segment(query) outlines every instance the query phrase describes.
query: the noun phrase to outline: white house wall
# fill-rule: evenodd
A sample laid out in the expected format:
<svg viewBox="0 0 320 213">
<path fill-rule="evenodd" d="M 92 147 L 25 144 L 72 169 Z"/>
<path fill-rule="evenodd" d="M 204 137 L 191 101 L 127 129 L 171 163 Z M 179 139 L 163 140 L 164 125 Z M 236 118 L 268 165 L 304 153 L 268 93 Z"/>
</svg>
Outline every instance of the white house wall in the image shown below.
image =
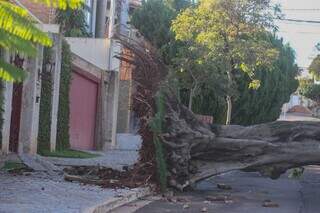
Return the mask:
<svg viewBox="0 0 320 213">
<path fill-rule="evenodd" d="M 70 46 L 71 52 L 75 54 L 81 58 L 94 65 L 103 70 L 108 70 L 108 61 L 109 55 L 110 41 L 109 39 L 99 38 L 83 38 L 67 37 L 66 39 L 68 43 Z"/>
</svg>

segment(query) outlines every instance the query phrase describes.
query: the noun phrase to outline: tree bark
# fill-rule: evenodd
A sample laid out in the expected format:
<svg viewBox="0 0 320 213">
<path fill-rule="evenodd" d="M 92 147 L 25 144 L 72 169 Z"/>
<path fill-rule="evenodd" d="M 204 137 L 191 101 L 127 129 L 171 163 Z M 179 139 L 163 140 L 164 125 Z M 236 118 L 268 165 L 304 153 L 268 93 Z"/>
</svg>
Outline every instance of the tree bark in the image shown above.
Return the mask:
<svg viewBox="0 0 320 213">
<path fill-rule="evenodd" d="M 196 89 L 191 88 L 190 90 L 189 99 L 188 108 L 191 112 L 192 110 L 193 100 L 194 94 L 194 90 Z"/>
<path fill-rule="evenodd" d="M 227 95 L 226 99 L 227 105 L 227 110 L 226 121 L 226 125 L 230 125 L 231 121 L 232 111 L 232 100 L 231 96 Z"/>
<path fill-rule="evenodd" d="M 227 94 L 226 98 L 227 106 L 226 123 L 226 125 L 230 125 L 231 124 L 232 108 L 232 96 L 229 94 Z M 228 85 L 229 89 L 228 93 L 230 93 L 233 83 L 232 70 L 231 68 L 233 63 L 231 61 L 233 60 L 230 60 L 230 63 L 228 68 L 227 69 Z"/>
<path fill-rule="evenodd" d="M 205 178 L 233 170 L 256 171 L 272 178 L 277 178 L 288 169 L 308 165 L 320 163 L 320 123 L 316 122 L 288 122 L 282 121 L 246 127 L 233 125 L 209 127 L 197 120 L 192 112 L 178 102 L 175 97 L 166 95 L 166 115 L 165 119 L 167 132 L 161 135 L 162 140 L 165 145 L 167 152 L 167 159 L 169 174 L 169 184 L 181 190 L 190 185 Z"/>
</svg>

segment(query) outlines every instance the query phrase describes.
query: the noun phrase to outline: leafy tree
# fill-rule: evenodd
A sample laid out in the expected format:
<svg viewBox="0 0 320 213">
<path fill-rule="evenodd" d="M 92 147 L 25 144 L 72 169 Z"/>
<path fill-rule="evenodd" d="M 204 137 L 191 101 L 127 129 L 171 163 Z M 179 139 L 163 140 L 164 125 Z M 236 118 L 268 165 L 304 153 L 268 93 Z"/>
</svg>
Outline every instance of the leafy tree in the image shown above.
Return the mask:
<svg viewBox="0 0 320 213">
<path fill-rule="evenodd" d="M 206 82 L 209 84 L 216 86 L 221 86 L 221 84 L 216 84 L 217 77 L 213 75 L 218 73 L 213 71 L 216 67 L 213 60 L 204 60 L 201 56 L 204 54 L 202 48 L 196 43 L 176 41 L 174 35 L 171 30 L 171 23 L 181 10 L 185 9 L 193 3 L 189 0 L 150 0 L 143 3 L 141 8 L 136 10 L 132 15 L 131 22 L 139 31 L 144 37 L 152 43 L 152 45 L 158 48 L 166 64 L 170 67 L 172 78 L 176 79 L 174 86 L 183 93 L 182 101 L 192 109 L 192 100 L 200 92 L 200 88 Z M 184 93 L 189 92 L 187 99 Z"/>
<path fill-rule="evenodd" d="M 298 87 L 298 80 L 295 79 L 298 74 L 298 67 L 295 63 L 295 54 L 292 48 L 288 45 L 284 45 L 280 39 L 270 36 L 270 39 L 275 48 L 279 51 L 279 57 L 273 64 L 273 66 L 261 68 L 256 71 L 256 78 L 260 80 L 261 84 L 260 88 L 257 90 L 252 90 L 247 87 L 247 83 L 251 80 L 243 73 L 237 80 L 239 96 L 235 101 L 235 109 L 232 116 L 232 123 L 244 125 L 249 125 L 273 121 L 279 118 L 283 104 L 289 101 L 290 95 L 296 91 Z"/>
<path fill-rule="evenodd" d="M 298 68 L 295 62 L 295 54 L 292 48 L 288 45 L 284 45 L 282 40 L 270 35 L 268 39 L 279 52 L 279 58 L 273 62 L 272 66 L 266 67 L 262 67 L 256 70 L 255 78 L 262 82 L 258 90 L 253 90 L 247 87 L 251 80 L 245 73 L 239 72 L 235 79 L 237 83 L 237 91 L 238 97 L 234 101 L 235 107 L 233 111 L 231 124 L 248 125 L 262 123 L 276 120 L 280 114 L 282 105 L 288 101 L 292 93 L 295 92 L 298 86 L 298 82 L 295 77 L 298 75 Z M 223 98 L 224 90 L 221 91 L 219 87 L 214 88 L 211 84 L 207 84 L 200 88 L 199 95 L 195 97 L 193 111 L 200 114 L 213 115 L 215 123 L 224 123 L 226 119 L 225 114 L 227 107 Z M 185 92 L 183 95 L 184 102 L 187 98 Z M 219 84 L 224 84 L 222 80 Z"/>
<path fill-rule="evenodd" d="M 89 37 L 91 33 L 88 33 L 88 26 L 86 22 L 86 17 L 84 11 L 83 4 L 80 8 L 74 9 L 68 8 L 65 10 L 60 10 L 62 9 L 57 10 L 56 15 L 56 22 L 60 24 L 62 32 L 63 32 L 64 36 L 69 37 Z"/>
<path fill-rule="evenodd" d="M 300 78 L 299 81 L 299 86 L 298 90 L 299 94 L 301 94 L 302 95 L 306 93 L 306 90 L 308 90 L 308 87 L 312 84 L 314 84 L 314 80 L 309 78 Z"/>
<path fill-rule="evenodd" d="M 199 46 L 186 45 L 182 45 L 178 48 L 177 55 L 173 59 L 173 72 L 175 72 L 175 76 L 179 82 L 179 88 L 185 92 L 188 92 L 188 98 L 186 98 L 185 93 L 182 99 L 183 103 L 188 106 L 189 110 L 193 111 L 194 105 L 193 101 L 196 96 L 202 95 L 203 89 L 210 87 L 210 89 L 214 90 L 216 95 L 226 95 L 226 90 L 225 85 L 227 85 L 227 82 L 223 75 L 216 65 L 217 62 L 211 59 L 204 59 L 202 56 L 205 54 Z"/>
<path fill-rule="evenodd" d="M 158 48 L 161 48 L 167 45 L 173 38 L 170 32 L 170 28 L 171 22 L 175 16 L 174 11 L 169 7 L 161 0 L 150 0 L 144 2 L 140 8 L 136 9 L 131 18 L 131 24 L 136 27 L 139 31 L 147 40 L 151 42 L 151 44 Z"/>
<path fill-rule="evenodd" d="M 311 81 L 308 81 L 306 82 L 302 80 L 303 81 L 299 81 L 300 85 L 299 86 L 299 93 L 304 96 L 318 103 L 319 105 L 320 101 L 320 86 L 319 84 L 315 84 Z"/>
<path fill-rule="evenodd" d="M 226 110 L 227 108 L 224 99 L 224 91 L 219 87 L 217 88 L 213 86 L 216 85 L 220 85 L 218 84 L 209 84 L 205 83 L 207 84 L 202 84 L 198 91 L 198 94 L 194 97 L 193 102 L 193 112 L 199 114 L 205 115 L 209 115 L 213 116 L 214 122 L 214 123 L 218 123 L 220 124 L 225 123 L 226 119 L 225 114 L 226 116 Z M 183 103 L 188 103 L 189 99 L 189 91 L 185 90 L 182 90 L 180 95 Z M 219 83 L 223 84 L 225 83 L 221 82 Z"/>
<path fill-rule="evenodd" d="M 227 107 L 228 105 L 226 120 L 227 125 L 231 122 L 233 92 L 236 83 L 235 79 L 235 75 L 239 70 L 247 74 L 250 79 L 249 87 L 254 88 L 258 88 L 260 84 L 259 80 L 255 78 L 255 72 L 258 67 L 271 65 L 277 55 L 277 51 L 273 48 L 270 43 L 263 39 L 259 39 L 266 33 L 266 29 L 273 27 L 273 15 L 270 11 L 270 1 L 250 0 L 201 0 L 198 6 L 189 8 L 179 14 L 173 22 L 172 29 L 175 33 L 176 39 L 186 42 L 191 42 L 200 45 L 208 50 L 206 57 L 211 56 L 217 63 L 219 69 L 224 70 L 228 80 L 228 91 L 226 97 Z"/>
<path fill-rule="evenodd" d="M 37 45 L 49 46 L 53 45 L 51 40 L 46 33 L 42 32 L 35 24 L 35 20 L 28 14 L 28 11 L 6 0 L 0 0 L 0 47 L 7 51 L 12 52 L 16 52 L 21 53 L 27 56 L 35 57 L 37 52 Z M 26 74 L 20 69 L 1 59 L 0 62 L 0 78 L 7 81 L 21 81 Z M 63 9 L 67 9 L 68 7 L 73 9 L 78 7 L 82 4 L 83 0 L 56 0 L 52 1 L 42 0 L 34 0 L 34 2 L 39 3 L 45 4 L 53 7 Z"/>
<path fill-rule="evenodd" d="M 172 60 L 177 53 L 179 46 L 184 45 L 174 39 L 174 35 L 170 29 L 172 20 L 177 16 L 179 11 L 185 8 L 191 4 L 190 0 L 149 0 L 143 2 L 141 7 L 135 10 L 132 15 L 130 23 L 136 28 L 137 28 L 142 35 L 155 47 L 159 49 L 160 53 L 163 57 L 164 62 L 169 65 L 172 64 Z"/>
<path fill-rule="evenodd" d="M 313 60 L 310 66 L 309 67 L 309 73 L 312 74 L 313 77 L 318 80 L 320 79 L 320 55 L 317 55 Z"/>
</svg>

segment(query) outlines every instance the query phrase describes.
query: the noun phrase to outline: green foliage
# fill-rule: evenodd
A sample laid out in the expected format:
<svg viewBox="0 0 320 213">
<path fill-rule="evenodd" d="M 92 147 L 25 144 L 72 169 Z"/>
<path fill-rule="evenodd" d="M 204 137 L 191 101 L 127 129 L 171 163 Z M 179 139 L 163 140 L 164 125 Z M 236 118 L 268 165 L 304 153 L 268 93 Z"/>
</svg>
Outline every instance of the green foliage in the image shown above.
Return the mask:
<svg viewBox="0 0 320 213">
<path fill-rule="evenodd" d="M 289 45 L 284 45 L 281 40 L 271 36 L 269 38 L 274 46 L 279 52 L 279 56 L 277 60 L 273 62 L 273 65 L 268 68 L 261 68 L 256 71 L 256 78 L 260 80 L 260 85 L 259 89 L 255 90 L 248 88 L 248 83 L 252 81 L 246 74 L 239 72 L 235 80 L 237 81 L 237 90 L 235 91 L 237 95 L 237 99 L 234 100 L 234 110 L 232 116 L 232 123 L 244 125 L 248 125 L 267 122 L 276 120 L 280 114 L 282 105 L 288 101 L 292 93 L 295 92 L 298 86 L 298 82 L 295 78 L 298 73 L 298 68 L 295 62 L 295 57 L 294 52 Z M 205 84 L 200 88 L 199 95 L 195 96 L 193 110 L 197 114 L 213 115 L 215 123 L 224 123 L 226 116 L 225 118 L 226 105 L 224 101 L 224 93 L 215 88 L 210 84 Z M 188 95 L 185 94 L 183 99 L 185 103 Z"/>
<path fill-rule="evenodd" d="M 1 168 L 0 169 L 3 170 L 7 171 L 16 170 L 27 168 L 26 165 L 20 162 L 12 161 L 5 161 L 4 166 Z"/>
<path fill-rule="evenodd" d="M 274 15 L 270 9 L 270 0 L 263 1 L 257 0 L 201 0 L 197 6 L 188 8 L 179 14 L 176 19 L 172 22 L 172 29 L 175 34 L 176 39 L 192 45 L 197 45 L 197 48 L 205 50 L 202 59 L 204 60 L 212 60 L 216 62 L 217 70 L 223 70 L 228 79 L 226 100 L 228 109 L 226 116 L 226 124 L 230 124 L 232 115 L 232 102 L 235 97 L 234 91 L 237 87 L 236 75 L 240 71 L 248 76 L 251 80 L 247 86 L 251 89 L 257 89 L 260 85 L 260 81 L 255 77 L 256 70 L 264 67 L 271 66 L 273 62 L 278 56 L 278 52 L 270 43 L 267 39 L 261 39 L 261 37 L 266 36 L 268 29 L 274 29 L 273 22 Z"/>
<path fill-rule="evenodd" d="M 71 65 L 71 59 L 72 61 L 70 48 L 66 41 L 63 41 L 62 46 L 62 63 L 61 68 L 60 87 L 59 102 L 57 132 L 57 145 L 56 149 L 60 151 L 68 149 L 70 147 L 69 136 L 69 115 L 70 111 L 69 104 L 69 94 L 71 79 L 71 72 L 72 74 Z"/>
<path fill-rule="evenodd" d="M 312 74 L 312 75 L 315 79 L 320 80 L 320 55 L 317 55 L 313 60 L 310 66 L 309 67 L 309 73 Z"/>
<path fill-rule="evenodd" d="M 66 10 L 68 8 L 75 9 L 79 7 L 83 4 L 84 0 L 31 0 L 34 2 L 44 4 L 49 7 L 51 7 Z"/>
<path fill-rule="evenodd" d="M 300 168 L 295 168 L 290 170 L 288 177 L 292 179 L 298 179 L 302 177 L 305 169 L 302 167 L 298 167 Z"/>
<path fill-rule="evenodd" d="M 197 7 L 189 8 L 179 14 L 177 18 L 173 21 L 172 28 L 175 34 L 177 40 L 188 41 L 199 45 L 207 49 L 207 53 L 203 57 L 210 55 L 220 62 L 219 67 L 224 70 L 230 75 L 235 70 L 240 70 L 247 74 L 253 80 L 252 85 L 257 85 L 258 81 L 254 77 L 255 70 L 260 66 L 264 65 L 267 66 L 277 57 L 277 52 L 266 40 L 258 39 L 266 33 L 266 29 L 272 26 L 272 20 L 273 16 L 270 11 L 269 1 L 247 0 L 240 1 L 236 0 L 225 1 L 221 0 L 202 0 Z M 229 84 L 232 85 L 232 76 L 229 76 Z"/>
<path fill-rule="evenodd" d="M 206 83 L 199 88 L 198 95 L 195 96 L 193 101 L 193 105 L 192 109 L 194 113 L 199 114 L 213 116 L 214 120 L 214 123 L 224 124 L 226 120 L 226 109 L 227 109 L 224 96 L 219 93 L 211 84 L 207 85 Z M 182 90 L 180 94 L 181 100 L 181 102 L 187 105 L 189 100 L 189 91 L 185 90 Z"/>
<path fill-rule="evenodd" d="M 135 10 L 131 18 L 131 22 L 139 31 L 142 35 L 156 47 L 160 48 L 169 43 L 172 39 L 171 34 L 169 33 L 171 22 L 174 16 L 174 11 L 165 5 L 163 0 L 151 0 L 143 2 L 141 7 Z"/>
<path fill-rule="evenodd" d="M 167 187 L 167 167 L 165 154 L 165 150 L 159 136 L 163 131 L 163 124 L 165 112 L 165 107 L 164 98 L 162 92 L 160 91 L 158 96 L 156 100 L 157 112 L 154 117 L 152 121 L 151 123 L 150 121 L 150 127 L 154 135 L 153 137 L 153 141 L 155 145 L 155 151 L 157 167 L 159 181 L 161 189 L 161 191 L 165 191 Z"/>
<path fill-rule="evenodd" d="M 194 2 L 191 0 L 165 0 L 164 2 L 166 5 L 167 6 L 173 10 L 177 12 L 179 12 L 184 9 L 191 5 Z"/>
<path fill-rule="evenodd" d="M 239 97 L 235 100 L 232 118 L 232 123 L 244 125 L 249 125 L 273 121 L 279 118 L 283 104 L 289 101 L 290 95 L 296 91 L 298 87 L 298 81 L 295 79 L 298 74 L 298 68 L 295 62 L 295 53 L 289 45 L 283 45 L 282 40 L 272 37 L 270 39 L 275 48 L 279 51 L 279 57 L 273 64 L 271 67 L 265 67 L 261 68 L 256 71 L 256 77 L 262 83 L 258 90 L 252 90 L 247 87 L 247 83 L 252 80 L 244 74 L 240 75 L 236 80 L 237 81 Z"/>
<path fill-rule="evenodd" d="M 300 81 L 299 92 L 302 95 L 318 103 L 320 103 L 320 85 L 318 84 L 314 84 L 312 81 L 308 83 L 303 83 L 303 81 Z"/>
<path fill-rule="evenodd" d="M 190 1 L 186 0 L 149 0 L 143 2 L 142 7 L 135 10 L 131 18 L 131 23 L 134 27 L 138 29 L 141 34 L 155 47 L 159 49 L 160 53 L 163 57 L 163 60 L 169 65 L 171 64 L 171 60 L 175 57 L 178 47 L 183 44 L 180 42 L 176 41 L 173 34 L 170 29 L 172 20 L 177 16 L 179 11 L 184 8 L 190 5 Z"/>
<path fill-rule="evenodd" d="M 191 45 L 181 45 L 178 49 L 176 56 L 172 59 L 171 72 L 174 73 L 174 77 L 177 78 L 179 87 L 184 96 L 185 97 L 181 97 L 185 105 L 189 105 L 189 107 L 192 111 L 194 108 L 194 99 L 198 96 L 204 92 L 204 88 L 212 90 L 217 95 L 224 96 L 227 92 L 227 87 L 228 83 L 222 70 L 216 66 L 216 61 L 210 58 L 203 57 L 205 54 L 202 48 Z"/>
<path fill-rule="evenodd" d="M 0 81 L 0 148 L 1 150 L 2 142 L 2 131 L 1 131 L 3 127 L 3 115 L 4 109 L 3 111 L 4 97 L 4 91 L 3 82 Z M 1 53 L 0 55 L 1 57 Z"/>
<path fill-rule="evenodd" d="M 97 157 L 99 156 L 98 154 L 94 154 L 86 152 L 69 149 L 65 149 L 67 150 L 62 150 L 54 152 L 51 152 L 47 150 L 43 150 L 41 153 L 41 155 L 51 157 L 71 158 L 75 158 L 84 159 Z"/>
<path fill-rule="evenodd" d="M 204 81 L 206 81 L 215 86 L 221 86 L 221 84 L 215 84 L 215 79 L 219 79 L 214 71 L 214 61 L 201 58 L 204 53 L 197 45 L 176 41 L 173 34 L 170 29 L 171 23 L 181 10 L 187 8 L 193 2 L 188 0 L 152 0 L 144 2 L 141 8 L 135 11 L 132 17 L 131 22 L 147 40 L 149 40 L 153 45 L 159 49 L 164 61 L 171 69 L 170 76 L 172 79 L 176 78 L 174 86 L 179 86 L 181 90 L 193 90 L 195 95 L 199 93 L 199 88 Z M 186 105 L 188 106 L 189 98 L 182 97 Z"/>
<path fill-rule="evenodd" d="M 173 35 L 170 31 L 171 22 L 175 16 L 175 11 L 168 7 L 163 0 L 150 0 L 143 2 L 141 8 L 136 9 L 133 14 L 131 18 L 131 24 L 137 28 L 142 35 L 149 41 L 151 42 L 151 44 L 159 49 L 164 57 L 167 58 L 170 51 L 171 46 L 173 45 L 174 39 Z"/>
<path fill-rule="evenodd" d="M 56 22 L 60 24 L 62 32 L 63 32 L 64 36 L 69 37 L 89 37 L 90 35 L 88 32 L 88 27 L 86 23 L 86 19 L 83 6 L 80 8 L 74 9 L 74 10 L 69 8 L 65 10 L 57 10 L 56 13 Z"/>
<path fill-rule="evenodd" d="M 52 76 L 50 71 L 46 69 L 46 64 L 50 62 L 52 55 L 52 51 L 49 47 L 44 49 L 43 61 L 43 65 L 41 77 L 41 94 L 40 105 L 39 120 L 38 143 L 38 152 L 41 153 L 45 150 L 50 150 L 50 143 L 51 121 L 52 99 Z"/>
<path fill-rule="evenodd" d="M 47 34 L 41 31 L 35 24 L 35 22 L 26 9 L 20 7 L 15 4 L 10 2 L 6 0 L 0 0 L 0 48 L 3 48 L 7 51 L 22 53 L 26 56 L 35 57 L 37 49 L 37 45 L 50 46 L 52 45 L 52 41 Z M 24 71 L 0 59 L 0 78 L 6 81 L 22 81 L 26 75 Z M 62 9 L 66 9 L 68 7 L 73 8 L 73 9 L 79 6 L 83 0 L 56 0 L 52 1 L 42 0 L 38 0 L 34 2 L 46 4 L 47 6 L 51 6 Z"/>
</svg>

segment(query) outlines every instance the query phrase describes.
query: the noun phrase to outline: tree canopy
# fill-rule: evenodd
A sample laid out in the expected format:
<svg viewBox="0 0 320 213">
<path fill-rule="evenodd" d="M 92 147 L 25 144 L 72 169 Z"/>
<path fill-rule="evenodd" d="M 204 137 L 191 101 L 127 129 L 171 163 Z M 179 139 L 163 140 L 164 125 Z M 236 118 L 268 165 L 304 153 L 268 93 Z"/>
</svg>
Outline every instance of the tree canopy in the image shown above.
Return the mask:
<svg viewBox="0 0 320 213">
<path fill-rule="evenodd" d="M 175 33 L 176 39 L 187 42 L 194 43 L 209 50 L 204 56 L 206 61 L 209 57 L 215 58 L 219 69 L 224 70 L 228 78 L 228 83 L 229 91 L 227 95 L 227 101 L 228 107 L 226 123 L 230 123 L 231 119 L 232 100 L 233 94 L 231 93 L 232 89 L 235 85 L 234 75 L 238 70 L 246 73 L 251 80 L 248 86 L 251 88 L 258 88 L 260 84 L 259 80 L 255 78 L 255 72 L 258 67 L 265 66 L 270 66 L 278 54 L 277 50 L 265 39 L 259 39 L 265 35 L 268 29 L 272 30 L 273 26 L 273 15 L 269 1 L 247 0 L 201 0 L 198 6 L 188 8 L 177 16 L 172 25 L 172 29 Z"/>
<path fill-rule="evenodd" d="M 80 7 L 75 9 L 69 8 L 65 10 L 59 9 L 56 11 L 56 22 L 60 24 L 61 31 L 63 32 L 64 36 L 69 37 L 86 37 L 90 36 L 90 33 L 88 33 L 88 26 L 86 22 L 86 18 L 84 10 L 83 5 Z"/>
<path fill-rule="evenodd" d="M 309 72 L 315 79 L 319 80 L 320 78 L 320 55 L 317 55 L 313 60 L 310 66 L 309 67 Z"/>
<path fill-rule="evenodd" d="M 297 90 L 299 84 L 296 78 L 299 72 L 298 66 L 295 62 L 295 54 L 292 48 L 288 45 L 283 44 L 283 40 L 270 36 L 270 39 L 275 48 L 279 51 L 279 57 L 274 61 L 272 66 L 260 68 L 256 72 L 256 77 L 260 80 L 261 84 L 258 90 L 248 89 L 247 84 L 250 80 L 246 75 L 242 74 L 237 80 L 239 96 L 235 101 L 235 110 L 233 111 L 232 122 L 233 124 L 250 125 L 261 123 L 270 122 L 278 119 L 280 115 L 282 106 L 289 101 L 291 94 Z"/>
<path fill-rule="evenodd" d="M 301 80 L 298 82 L 300 83 L 299 88 L 299 93 L 304 96 L 320 104 L 320 85 L 318 84 L 314 84 L 313 81 L 309 81 Z"/>
<path fill-rule="evenodd" d="M 255 76 L 261 83 L 259 89 L 255 90 L 248 88 L 248 83 L 252 80 L 244 73 L 239 72 L 235 79 L 237 83 L 237 88 L 236 90 L 237 96 L 234 100 L 234 107 L 231 124 L 248 125 L 262 123 L 276 120 L 279 116 L 281 112 L 281 108 L 283 104 L 289 101 L 291 94 L 295 92 L 298 86 L 298 80 L 295 79 L 298 74 L 298 68 L 295 62 L 295 51 L 287 44 L 283 44 L 283 40 L 270 35 L 268 39 L 279 52 L 279 56 L 270 67 L 262 67 L 257 69 Z M 202 94 L 195 97 L 194 104 L 194 112 L 200 114 L 213 115 L 215 123 L 224 123 L 225 119 L 226 105 L 223 99 L 223 91 L 220 91 L 211 85 L 203 85 L 200 89 L 199 94 Z M 187 102 L 187 97 L 183 97 L 184 102 Z"/>
</svg>

